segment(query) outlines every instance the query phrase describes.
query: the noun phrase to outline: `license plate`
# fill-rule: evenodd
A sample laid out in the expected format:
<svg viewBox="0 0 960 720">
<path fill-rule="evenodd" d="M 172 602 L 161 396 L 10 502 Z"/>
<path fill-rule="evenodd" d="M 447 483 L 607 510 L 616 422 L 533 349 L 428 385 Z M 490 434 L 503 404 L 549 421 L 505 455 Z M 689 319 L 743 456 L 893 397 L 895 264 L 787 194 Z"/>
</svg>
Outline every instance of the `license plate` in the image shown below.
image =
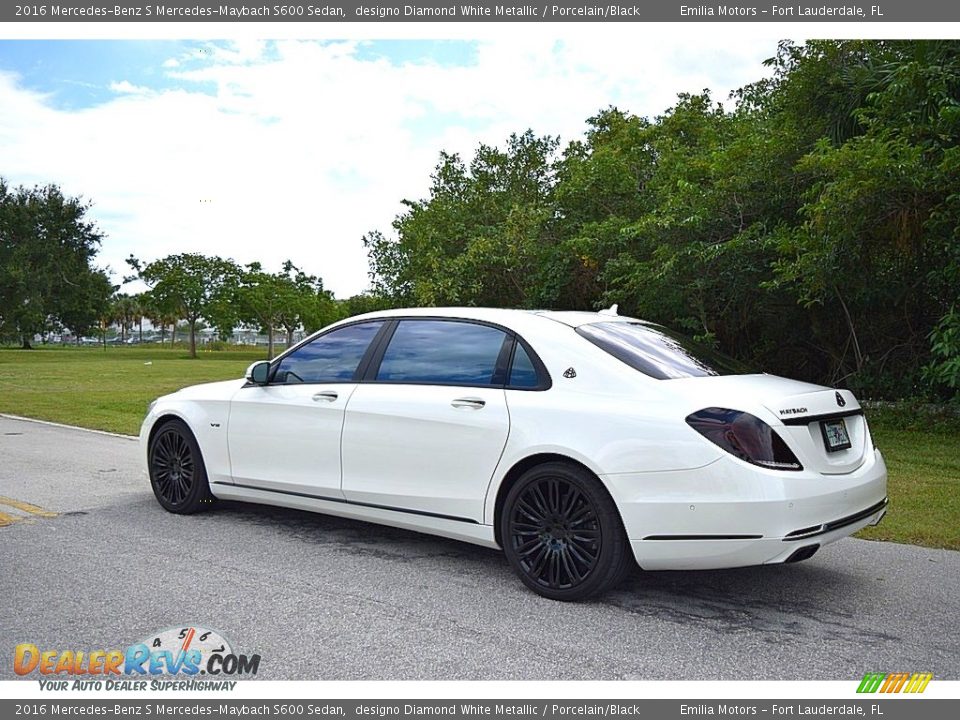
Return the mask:
<svg viewBox="0 0 960 720">
<path fill-rule="evenodd" d="M 827 452 L 835 452 L 852 447 L 848 431 L 846 427 L 844 419 L 840 419 L 820 421 L 821 429 L 825 445 Z"/>
</svg>

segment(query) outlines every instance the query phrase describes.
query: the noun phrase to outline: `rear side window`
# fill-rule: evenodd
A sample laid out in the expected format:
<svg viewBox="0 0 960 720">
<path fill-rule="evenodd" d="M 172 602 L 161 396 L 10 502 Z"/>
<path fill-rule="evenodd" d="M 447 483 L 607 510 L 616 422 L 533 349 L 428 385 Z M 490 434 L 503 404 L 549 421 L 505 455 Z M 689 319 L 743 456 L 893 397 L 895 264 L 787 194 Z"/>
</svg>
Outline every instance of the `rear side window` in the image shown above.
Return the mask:
<svg viewBox="0 0 960 720">
<path fill-rule="evenodd" d="M 385 351 L 376 377 L 378 381 L 452 385 L 503 386 L 502 372 L 497 378 L 498 363 L 506 334 L 497 328 L 471 323 L 440 320 L 401 320 Z"/>
<path fill-rule="evenodd" d="M 515 348 L 508 384 L 512 388 L 534 388 L 538 386 L 540 381 L 538 374 L 529 355 L 522 345 L 518 341 Z"/>
<path fill-rule="evenodd" d="M 283 384 L 349 382 L 354 379 L 354 375 L 368 347 L 384 323 L 383 321 L 372 321 L 347 326 L 324 334 L 286 356 L 279 363 L 273 377 L 273 382 Z"/>
<path fill-rule="evenodd" d="M 748 374 L 753 371 L 735 360 L 663 327 L 630 322 L 602 322 L 578 326 L 576 332 L 607 352 L 635 369 L 655 379 L 668 379 L 735 374 Z"/>
</svg>

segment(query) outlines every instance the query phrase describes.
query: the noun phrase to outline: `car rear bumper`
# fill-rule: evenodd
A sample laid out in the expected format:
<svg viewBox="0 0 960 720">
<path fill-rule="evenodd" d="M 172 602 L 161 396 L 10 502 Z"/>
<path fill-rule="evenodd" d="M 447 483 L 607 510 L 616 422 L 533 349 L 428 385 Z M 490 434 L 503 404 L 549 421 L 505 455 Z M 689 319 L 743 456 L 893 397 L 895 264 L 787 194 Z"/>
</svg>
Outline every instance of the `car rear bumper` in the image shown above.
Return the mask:
<svg viewBox="0 0 960 720">
<path fill-rule="evenodd" d="M 644 569 L 715 569 L 794 561 L 808 557 L 822 546 L 852 534 L 866 526 L 879 522 L 887 510 L 886 469 L 881 454 L 875 450 L 856 471 L 842 475 L 824 475 L 805 471 L 796 473 L 757 468 L 727 457 L 699 469 L 664 473 L 634 473 L 603 476 L 604 480 L 617 502 L 636 560 Z"/>
</svg>

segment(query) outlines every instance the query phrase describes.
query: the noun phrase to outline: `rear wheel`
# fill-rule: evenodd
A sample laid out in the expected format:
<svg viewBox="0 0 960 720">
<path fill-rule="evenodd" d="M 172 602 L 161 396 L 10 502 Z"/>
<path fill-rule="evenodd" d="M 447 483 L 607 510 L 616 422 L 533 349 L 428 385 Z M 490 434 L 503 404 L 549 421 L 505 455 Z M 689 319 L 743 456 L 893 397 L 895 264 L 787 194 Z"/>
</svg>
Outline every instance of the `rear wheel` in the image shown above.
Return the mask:
<svg viewBox="0 0 960 720">
<path fill-rule="evenodd" d="M 168 511 L 179 514 L 191 514 L 208 507 L 214 501 L 210 491 L 206 472 L 199 446 L 193 434 L 184 422 L 176 419 L 166 421 L 155 431 L 149 447 L 148 464 L 152 489 L 159 503 Z"/>
<path fill-rule="evenodd" d="M 555 600 L 582 600 L 605 592 L 620 582 L 632 564 L 621 519 L 614 503 L 597 478 L 580 466 L 552 461 L 528 470 L 508 492 L 500 520 L 501 537 L 507 558 L 526 586 L 541 595 Z"/>
</svg>

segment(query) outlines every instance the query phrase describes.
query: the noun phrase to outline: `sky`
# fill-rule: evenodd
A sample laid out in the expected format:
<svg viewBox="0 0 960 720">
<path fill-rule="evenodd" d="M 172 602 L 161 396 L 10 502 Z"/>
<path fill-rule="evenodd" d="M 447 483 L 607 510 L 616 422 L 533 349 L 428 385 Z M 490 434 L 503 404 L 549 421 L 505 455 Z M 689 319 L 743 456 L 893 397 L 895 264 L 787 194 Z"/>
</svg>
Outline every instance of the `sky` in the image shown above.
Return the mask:
<svg viewBox="0 0 960 720">
<path fill-rule="evenodd" d="M 729 104 L 729 91 L 770 74 L 762 62 L 776 51 L 776 37 L 731 42 L 719 33 L 690 41 L 677 34 L 659 39 L 649 33 L 635 42 L 611 42 L 602 35 L 562 38 L 511 34 L 501 38 L 442 40 L 13 40 L 0 40 L 0 174 L 11 185 L 53 184 L 92 203 L 90 216 L 105 235 L 97 263 L 112 270 L 117 284 L 130 271 L 124 260 L 131 254 L 145 261 L 182 251 L 214 254 L 277 271 L 286 259 L 321 279 L 340 299 L 364 291 L 369 281 L 362 236 L 373 229 L 389 234 L 404 199 L 423 199 L 442 150 L 470 158 L 479 144 L 502 145 L 513 131 L 558 136 L 563 144 L 583 137 L 587 119 L 608 106 L 653 118 L 675 104 L 677 93 L 710 89 L 714 98 Z"/>
</svg>

